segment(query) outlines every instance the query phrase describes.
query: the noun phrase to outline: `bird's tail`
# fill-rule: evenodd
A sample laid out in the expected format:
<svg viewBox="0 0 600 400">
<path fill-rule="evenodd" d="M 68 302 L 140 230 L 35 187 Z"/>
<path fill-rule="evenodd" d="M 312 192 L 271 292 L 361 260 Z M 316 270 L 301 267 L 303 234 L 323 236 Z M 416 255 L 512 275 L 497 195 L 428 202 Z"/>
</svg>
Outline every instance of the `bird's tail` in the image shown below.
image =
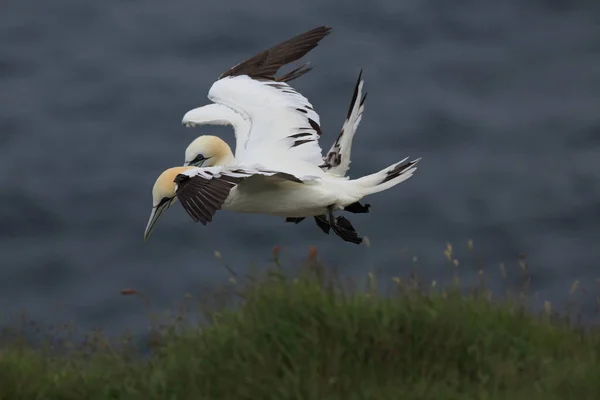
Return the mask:
<svg viewBox="0 0 600 400">
<path fill-rule="evenodd" d="M 420 160 L 420 158 L 412 161 L 407 161 L 409 159 L 407 158 L 390 166 L 378 172 L 350 181 L 362 194 L 364 196 L 386 190 L 410 178 L 417 169 L 416 165 Z"/>
<path fill-rule="evenodd" d="M 336 140 L 327 154 L 324 158 L 324 162 L 322 166 L 323 170 L 334 175 L 345 176 L 349 168 L 350 163 L 351 149 L 353 138 L 357 130 L 364 111 L 364 103 L 366 99 L 366 94 L 362 91 L 364 83 L 362 79 L 362 69 L 358 77 L 348 111 L 346 119 Z"/>
</svg>

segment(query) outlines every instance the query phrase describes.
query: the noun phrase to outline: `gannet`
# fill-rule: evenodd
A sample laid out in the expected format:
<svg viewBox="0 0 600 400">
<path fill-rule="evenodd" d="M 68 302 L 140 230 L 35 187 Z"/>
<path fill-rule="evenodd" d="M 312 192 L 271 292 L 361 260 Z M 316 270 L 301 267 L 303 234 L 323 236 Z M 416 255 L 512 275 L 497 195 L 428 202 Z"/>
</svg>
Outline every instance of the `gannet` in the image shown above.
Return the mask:
<svg viewBox="0 0 600 400">
<path fill-rule="evenodd" d="M 365 196 L 391 188 L 412 176 L 420 159 L 410 161 L 406 158 L 376 173 L 353 180 L 326 172 L 318 165 L 322 162 L 322 153 L 318 140 L 320 134 L 319 117 L 308 100 L 285 82 L 276 79 L 275 75 L 281 66 L 297 60 L 313 48 L 331 29 L 327 27 L 320 27 L 295 37 L 260 53 L 223 73 L 209 90 L 208 98 L 215 103 L 191 110 L 183 118 L 183 125 L 218 124 L 233 126 L 236 138 L 235 161 L 233 165 L 204 167 L 183 166 L 167 169 L 157 178 L 152 191 L 153 207 L 144 235 L 147 240 L 163 212 L 178 198 L 194 221 L 208 224 L 218 209 L 242 213 L 259 213 L 291 218 L 326 215 L 331 229 L 344 240 L 359 244 L 362 240 L 344 217 L 334 218 L 333 213 L 359 202 Z"/>
<path fill-rule="evenodd" d="M 345 176 L 349 168 L 352 141 L 362 117 L 366 95 L 363 91 L 364 82 L 361 69 L 355 85 L 346 117 L 337 138 L 319 164 L 323 171 L 338 176 Z M 235 164 L 235 158 L 229 145 L 220 138 L 213 135 L 201 135 L 189 144 L 185 151 L 184 166 L 192 165 L 197 167 L 208 166 L 220 166 L 231 165 Z M 356 213 L 365 213 L 369 212 L 370 205 L 357 203 L 345 208 L 345 211 Z M 314 217 L 316 224 L 328 235 L 330 228 L 325 215 Z M 298 223 L 305 219 L 288 217 L 285 222 Z"/>
</svg>

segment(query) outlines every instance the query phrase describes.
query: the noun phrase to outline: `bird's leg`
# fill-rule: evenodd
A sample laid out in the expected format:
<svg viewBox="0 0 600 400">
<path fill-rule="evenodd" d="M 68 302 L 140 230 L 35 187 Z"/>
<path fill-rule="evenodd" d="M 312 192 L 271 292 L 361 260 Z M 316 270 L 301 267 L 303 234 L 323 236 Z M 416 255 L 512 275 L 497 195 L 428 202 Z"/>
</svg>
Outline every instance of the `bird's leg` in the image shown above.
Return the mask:
<svg viewBox="0 0 600 400">
<path fill-rule="evenodd" d="M 341 216 L 334 218 L 333 213 L 333 206 L 329 206 L 328 209 L 329 219 L 329 223 L 333 232 L 345 241 L 353 243 L 358 244 L 362 243 L 362 238 L 358 236 L 357 232 L 353 227 L 349 220 Z"/>
<path fill-rule="evenodd" d="M 329 234 L 330 228 L 329 221 L 328 223 L 326 215 L 320 215 L 314 217 L 315 221 L 317 225 L 325 234 Z M 286 217 L 285 222 L 298 224 L 299 223 L 305 219 L 305 217 Z"/>
<path fill-rule="evenodd" d="M 297 224 L 301 222 L 301 221 L 305 219 L 304 217 L 298 217 L 300 218 L 293 217 L 290 217 L 286 218 L 285 222 L 291 222 Z"/>
<path fill-rule="evenodd" d="M 370 204 L 366 204 L 364 205 L 359 202 L 356 202 L 344 207 L 344 210 L 349 212 L 358 214 L 361 213 L 369 213 Z"/>
<path fill-rule="evenodd" d="M 314 217 L 315 221 L 317 225 L 325 234 L 329 234 L 330 229 L 330 225 L 327 219 L 326 215 L 320 215 Z"/>
</svg>

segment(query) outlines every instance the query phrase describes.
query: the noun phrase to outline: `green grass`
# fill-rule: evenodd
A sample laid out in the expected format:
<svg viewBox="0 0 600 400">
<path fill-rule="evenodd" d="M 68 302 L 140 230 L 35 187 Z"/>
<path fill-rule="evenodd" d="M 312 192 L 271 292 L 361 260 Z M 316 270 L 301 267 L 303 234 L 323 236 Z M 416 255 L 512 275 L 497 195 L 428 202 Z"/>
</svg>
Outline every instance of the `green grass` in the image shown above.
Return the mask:
<svg viewBox="0 0 600 400">
<path fill-rule="evenodd" d="M 63 355 L 11 341 L 0 349 L 0 399 L 87 399 L 193 399 L 345 399 L 600 399 L 600 336 L 596 330 L 583 331 L 547 314 L 530 314 L 520 300 L 490 301 L 487 291 L 466 294 L 452 290 L 417 289 L 411 282 L 392 282 L 393 295 L 382 296 L 373 289 L 358 291 L 342 289 L 339 280 L 324 277 L 325 271 L 313 261 L 300 276 L 289 278 L 275 270 L 257 279 L 233 284 L 244 302 L 239 308 L 210 312 L 210 324 L 203 328 L 168 329 L 162 333 L 151 357 L 145 359 L 95 336 L 85 349 L 75 349 Z"/>
</svg>

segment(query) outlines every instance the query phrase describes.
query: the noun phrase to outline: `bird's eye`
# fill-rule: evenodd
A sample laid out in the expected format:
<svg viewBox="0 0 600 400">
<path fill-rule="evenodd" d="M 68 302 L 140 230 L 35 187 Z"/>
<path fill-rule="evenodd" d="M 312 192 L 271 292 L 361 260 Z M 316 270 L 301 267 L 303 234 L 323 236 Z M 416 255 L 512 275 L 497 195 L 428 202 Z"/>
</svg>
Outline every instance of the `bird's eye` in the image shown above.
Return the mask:
<svg viewBox="0 0 600 400">
<path fill-rule="evenodd" d="M 198 154 L 190 163 L 191 165 L 195 165 L 199 163 L 200 163 L 206 159 L 202 154 Z"/>
</svg>

